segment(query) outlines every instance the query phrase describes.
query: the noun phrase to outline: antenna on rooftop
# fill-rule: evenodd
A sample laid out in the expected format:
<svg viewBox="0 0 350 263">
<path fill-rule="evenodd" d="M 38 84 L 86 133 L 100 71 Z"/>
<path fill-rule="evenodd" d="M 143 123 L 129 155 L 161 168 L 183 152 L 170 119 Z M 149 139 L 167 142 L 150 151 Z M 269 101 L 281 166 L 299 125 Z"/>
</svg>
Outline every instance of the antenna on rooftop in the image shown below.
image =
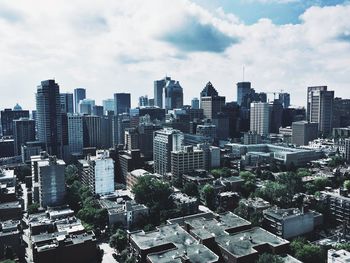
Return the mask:
<svg viewBox="0 0 350 263">
<path fill-rule="evenodd" d="M 243 64 L 242 73 L 242 82 L 244 82 L 245 74 L 245 67 Z"/>
</svg>

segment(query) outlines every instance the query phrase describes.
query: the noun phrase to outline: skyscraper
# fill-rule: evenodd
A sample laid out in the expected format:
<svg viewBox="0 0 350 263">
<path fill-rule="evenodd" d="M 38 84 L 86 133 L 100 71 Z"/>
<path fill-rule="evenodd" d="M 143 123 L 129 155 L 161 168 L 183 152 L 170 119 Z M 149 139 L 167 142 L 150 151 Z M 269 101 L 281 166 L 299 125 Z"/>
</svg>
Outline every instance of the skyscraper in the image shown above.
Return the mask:
<svg viewBox="0 0 350 263">
<path fill-rule="evenodd" d="M 64 113 L 72 113 L 74 112 L 73 105 L 73 94 L 71 93 L 62 93 L 60 94 L 61 112 Z"/>
<path fill-rule="evenodd" d="M 272 103 L 269 103 L 270 113 L 270 128 L 269 126 L 270 133 L 279 133 L 279 129 L 282 125 L 283 106 L 279 99 L 275 99 Z"/>
<path fill-rule="evenodd" d="M 288 93 L 279 93 L 279 99 L 282 104 L 283 108 L 288 108 L 290 105 L 290 94 Z"/>
<path fill-rule="evenodd" d="M 310 122 L 318 122 L 318 128 L 319 132 L 326 136 L 332 132 L 333 113 L 334 95 L 334 91 L 320 90 L 310 91 L 310 99 L 309 116 Z"/>
<path fill-rule="evenodd" d="M 250 129 L 252 132 L 256 132 L 258 134 L 265 136 L 269 134 L 269 123 L 270 125 L 269 116 L 270 118 L 269 109 L 269 104 L 267 103 L 258 102 L 256 103 L 251 103 L 250 114 Z"/>
<path fill-rule="evenodd" d="M 193 98 L 191 101 L 191 108 L 194 109 L 199 109 L 199 99 L 197 98 Z"/>
<path fill-rule="evenodd" d="M 69 114 L 68 117 L 68 132 L 69 150 L 70 154 L 80 154 L 83 152 L 84 142 L 84 137 L 83 120 L 84 116 L 77 114 Z"/>
<path fill-rule="evenodd" d="M 167 128 L 160 130 L 154 132 L 153 149 L 154 171 L 162 176 L 171 171 L 171 151 L 177 151 L 181 150 L 184 138 L 183 133 L 177 130 Z"/>
<path fill-rule="evenodd" d="M 89 99 L 82 99 L 84 100 L 80 100 L 78 105 L 80 115 L 81 114 L 86 114 L 91 115 L 93 110 L 93 108 L 95 105 L 95 100 Z"/>
<path fill-rule="evenodd" d="M 130 93 L 115 93 L 114 96 L 114 114 L 117 115 L 121 114 L 122 113 L 129 113 L 129 112 L 131 105 L 131 98 Z"/>
<path fill-rule="evenodd" d="M 309 122 L 310 120 L 310 114 L 311 100 L 312 92 L 317 91 L 327 91 L 327 86 L 311 86 L 313 87 L 308 87 L 307 90 L 307 104 L 306 117 Z"/>
<path fill-rule="evenodd" d="M 104 114 L 106 114 L 107 116 L 108 111 L 113 111 L 114 113 L 114 99 L 107 99 L 102 101 Z"/>
<path fill-rule="evenodd" d="M 74 89 L 74 104 L 75 106 L 74 111 L 75 113 L 79 113 L 79 102 L 84 99 L 86 98 L 86 89 L 82 88 L 78 88 Z"/>
<path fill-rule="evenodd" d="M 145 106 L 149 106 L 148 100 L 148 96 L 146 95 L 144 96 L 139 97 L 139 101 L 138 105 L 141 107 Z"/>
<path fill-rule="evenodd" d="M 165 86 L 167 81 L 171 80 L 171 78 L 170 77 L 166 77 L 163 79 L 154 81 L 154 105 L 159 107 L 162 108 L 163 108 L 163 90 Z"/>
<path fill-rule="evenodd" d="M 204 118 L 211 119 L 215 118 L 218 113 L 221 112 L 225 104 L 225 97 L 221 96 L 218 95 L 218 93 L 214 87 L 211 82 L 208 82 L 205 87 L 202 91 L 200 95 L 201 95 L 201 101 L 200 106 L 203 111 Z"/>
<path fill-rule="evenodd" d="M 243 98 L 251 92 L 251 83 L 249 82 L 238 82 L 237 85 L 237 102 L 239 106 L 241 106 L 243 101 Z"/>
<path fill-rule="evenodd" d="M 13 122 L 14 136 L 14 152 L 15 156 L 20 155 L 21 155 L 21 148 L 22 144 L 27 143 L 25 142 L 35 141 L 35 121 L 27 118 L 21 118 L 18 120 L 14 120 Z"/>
<path fill-rule="evenodd" d="M 46 147 L 46 151 L 51 155 L 56 155 L 60 157 L 63 155 L 62 148 L 62 128 L 61 105 L 60 100 L 59 85 L 53 80 L 45 80 L 37 87 L 36 100 L 38 139 L 40 142 L 44 143 Z"/>
<path fill-rule="evenodd" d="M 179 82 L 179 81 L 172 80 L 168 80 L 166 83 L 165 90 L 165 109 L 174 109 L 181 108 L 183 105 L 183 90 Z"/>
</svg>

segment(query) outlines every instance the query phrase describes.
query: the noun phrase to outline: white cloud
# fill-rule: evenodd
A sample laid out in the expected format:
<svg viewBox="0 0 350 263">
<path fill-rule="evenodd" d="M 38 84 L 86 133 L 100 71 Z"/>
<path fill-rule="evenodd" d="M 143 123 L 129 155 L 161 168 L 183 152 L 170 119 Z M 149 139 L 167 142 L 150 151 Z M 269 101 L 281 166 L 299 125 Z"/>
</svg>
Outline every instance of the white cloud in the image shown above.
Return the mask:
<svg viewBox="0 0 350 263">
<path fill-rule="evenodd" d="M 292 93 L 292 104 L 305 104 L 305 91 L 307 86 L 325 84 L 336 91 L 336 95 L 350 97 L 348 86 L 350 73 L 350 47 L 348 18 L 350 14 L 350 5 L 342 5 L 327 7 L 311 7 L 301 17 L 301 24 L 291 25 L 276 25 L 267 19 L 262 19 L 252 25 L 246 25 L 233 14 L 227 14 L 223 9 L 207 10 L 187 0 L 176 1 L 168 0 L 105 0 L 94 2 L 80 0 L 67 3 L 63 1 L 36 1 L 36 7 L 24 0 L 13 1 L 7 0 L 0 4 L 0 26 L 0 81 L 1 100 L 0 107 L 11 107 L 17 102 L 26 107 L 33 108 L 36 86 L 42 80 L 55 77 L 62 91 L 71 91 L 76 87 L 85 86 L 88 90 L 88 96 L 100 101 L 118 91 L 131 91 L 134 103 L 138 97 L 146 93 L 153 97 L 153 80 L 168 74 L 182 83 L 187 103 L 192 97 L 197 96 L 207 81 L 211 80 L 220 93 L 227 96 L 228 102 L 236 97 L 235 82 L 242 80 L 242 65 L 246 67 L 246 80 L 250 80 L 258 91 L 268 90 L 273 91 L 282 89 Z M 206 40 L 219 41 L 226 40 L 214 50 L 209 49 Z M 201 40 L 190 37 L 197 34 L 201 30 Z M 169 34 L 173 36 L 169 39 L 163 37 Z M 207 28 L 211 34 L 206 38 Z M 182 41 L 193 41 L 186 45 Z M 235 39 L 231 42 L 224 42 L 228 39 Z M 174 41 L 174 32 L 178 38 Z M 185 32 L 185 37 L 178 39 Z M 202 50 L 214 52 L 198 52 Z"/>
</svg>

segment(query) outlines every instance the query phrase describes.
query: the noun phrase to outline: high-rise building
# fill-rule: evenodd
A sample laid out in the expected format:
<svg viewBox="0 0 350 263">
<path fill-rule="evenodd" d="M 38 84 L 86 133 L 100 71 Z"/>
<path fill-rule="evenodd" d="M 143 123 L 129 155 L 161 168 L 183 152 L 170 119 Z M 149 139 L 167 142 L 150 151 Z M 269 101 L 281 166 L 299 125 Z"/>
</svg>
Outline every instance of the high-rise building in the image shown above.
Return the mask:
<svg viewBox="0 0 350 263">
<path fill-rule="evenodd" d="M 84 146 L 88 147 L 92 147 L 101 148 L 102 142 L 101 118 L 102 117 L 91 115 L 85 115 L 84 118 L 83 128 L 84 130 Z"/>
<path fill-rule="evenodd" d="M 320 90 L 310 91 L 310 112 L 309 118 L 310 122 L 318 122 L 318 128 L 319 132 L 326 136 L 332 132 L 333 112 L 334 95 L 334 91 Z"/>
<path fill-rule="evenodd" d="M 114 187 L 115 183 L 114 179 L 114 163 L 113 159 L 109 157 L 108 151 L 98 151 L 96 156 L 88 156 L 86 160 L 79 160 L 79 164 L 80 168 L 82 181 L 84 185 L 88 186 L 92 193 L 102 195 L 113 193 L 115 189 Z"/>
<path fill-rule="evenodd" d="M 191 108 L 194 109 L 199 109 L 200 107 L 199 99 L 196 97 L 192 99 L 191 102 Z"/>
<path fill-rule="evenodd" d="M 61 105 L 60 100 L 59 85 L 53 80 L 47 80 L 40 83 L 42 84 L 37 87 L 36 99 L 37 121 L 37 135 L 39 141 L 45 143 L 46 151 L 51 155 L 63 156 L 62 148 L 63 144 L 62 130 L 62 126 Z"/>
<path fill-rule="evenodd" d="M 106 114 L 107 116 L 108 111 L 113 111 L 114 113 L 114 99 L 107 99 L 102 101 L 104 114 Z"/>
<path fill-rule="evenodd" d="M 292 127 L 292 143 L 298 146 L 304 145 L 308 145 L 309 142 L 317 138 L 318 132 L 318 125 L 317 123 L 313 123 L 306 121 L 300 121 L 296 122 L 293 122 Z"/>
<path fill-rule="evenodd" d="M 204 118 L 211 119 L 215 117 L 217 113 L 221 112 L 225 104 L 225 97 L 221 96 L 218 95 L 218 93 L 214 87 L 211 82 L 208 82 L 205 87 L 200 94 L 201 96 L 200 100 L 201 100 L 200 106 L 203 111 Z"/>
<path fill-rule="evenodd" d="M 124 145 L 125 135 L 125 129 L 126 131 L 129 127 L 130 129 L 130 117 L 128 114 L 124 113 L 125 114 L 119 114 L 118 117 L 118 129 L 117 133 L 118 135 L 118 139 L 117 143 L 120 144 Z"/>
<path fill-rule="evenodd" d="M 94 105 L 92 108 L 92 115 L 98 116 L 101 117 L 104 115 L 104 111 L 103 106 L 99 105 Z"/>
<path fill-rule="evenodd" d="M 165 109 L 174 109 L 181 108 L 183 105 L 183 90 L 179 82 L 180 81 L 170 80 L 166 82 L 165 89 Z"/>
<path fill-rule="evenodd" d="M 271 103 L 269 103 L 270 113 L 270 121 L 269 132 L 272 133 L 279 133 L 279 129 L 282 125 L 283 107 L 282 102 L 281 104 L 280 100 L 276 99 Z"/>
<path fill-rule="evenodd" d="M 90 115 L 92 114 L 93 108 L 95 105 L 95 100 L 89 99 L 82 99 L 84 100 L 80 100 L 78 105 L 79 109 L 79 113 L 81 114 L 85 114 Z"/>
<path fill-rule="evenodd" d="M 350 139 L 345 139 L 345 158 L 349 163 L 350 161 Z"/>
<path fill-rule="evenodd" d="M 75 106 L 74 111 L 75 113 L 79 113 L 80 112 L 79 103 L 82 100 L 86 98 L 86 89 L 82 88 L 77 88 L 75 89 L 74 90 L 74 108 Z"/>
<path fill-rule="evenodd" d="M 129 113 L 129 112 L 131 105 L 131 98 L 130 93 L 115 93 L 114 96 L 114 111 L 115 115 L 118 115 L 124 113 Z"/>
<path fill-rule="evenodd" d="M 312 86 L 307 88 L 307 103 L 306 116 L 306 120 L 310 121 L 310 114 L 311 102 L 312 92 L 317 91 L 327 91 L 327 86 Z"/>
<path fill-rule="evenodd" d="M 269 134 L 269 126 L 270 122 L 269 105 L 268 103 L 258 102 L 254 103 L 251 103 L 250 112 L 250 131 L 255 132 L 263 136 L 265 136 Z"/>
<path fill-rule="evenodd" d="M 350 99 L 346 99 L 336 98 L 334 99 L 333 114 L 333 128 L 337 128 L 346 127 L 350 126 Z"/>
<path fill-rule="evenodd" d="M 83 116 L 78 114 L 69 114 L 68 117 L 68 134 L 69 148 L 69 152 L 72 154 L 82 154 L 84 146 L 84 141 Z"/>
<path fill-rule="evenodd" d="M 60 93 L 61 113 L 72 113 L 74 112 L 73 103 L 73 94 L 71 93 Z"/>
<path fill-rule="evenodd" d="M 15 107 L 14 110 L 9 109 L 5 109 L 1 111 L 0 112 L 1 123 L 2 131 L 2 135 L 5 136 L 12 136 L 13 134 L 13 121 L 22 118 L 29 118 L 29 111 L 27 110 L 21 110 L 20 105 L 19 107 Z"/>
<path fill-rule="evenodd" d="M 251 83 L 249 82 L 238 82 L 237 85 L 237 103 L 240 107 L 241 106 L 244 98 L 247 95 L 251 92 Z"/>
<path fill-rule="evenodd" d="M 148 97 L 146 94 L 145 96 L 143 96 L 139 97 L 139 101 L 138 106 L 141 107 L 145 106 L 149 106 Z"/>
<path fill-rule="evenodd" d="M 173 178 L 181 178 L 183 174 L 185 174 L 193 171 L 199 169 L 205 169 L 204 154 L 203 150 L 198 149 L 193 147 L 194 146 L 185 146 L 183 150 L 173 151 L 171 153 L 171 173 Z"/>
<path fill-rule="evenodd" d="M 32 167 L 33 189 L 33 201 L 39 203 L 41 207 L 45 208 L 49 206 L 58 206 L 64 203 L 66 191 L 65 186 L 65 176 L 64 172 L 65 168 L 65 163 L 63 160 L 59 160 L 54 156 L 49 156 L 46 152 L 42 152 L 40 156 L 33 156 L 31 159 Z"/>
<path fill-rule="evenodd" d="M 26 142 L 35 141 L 35 121 L 27 118 L 21 118 L 13 121 L 14 135 L 14 155 L 16 156 L 21 155 L 21 148 L 22 144 L 25 144 Z"/>
<path fill-rule="evenodd" d="M 290 105 L 290 94 L 288 93 L 279 93 L 279 99 L 282 104 L 283 108 L 288 108 Z"/>
<path fill-rule="evenodd" d="M 167 128 L 160 130 L 154 132 L 153 149 L 154 171 L 161 175 L 165 175 L 171 171 L 171 151 L 176 151 L 181 150 L 184 138 L 183 133 L 177 130 Z"/>
<path fill-rule="evenodd" d="M 159 80 L 155 80 L 154 83 L 154 106 L 158 106 L 159 108 L 163 108 L 164 104 L 163 99 L 163 90 L 166 84 L 166 82 L 171 80 L 171 78 L 170 77 L 166 77 L 163 79 Z"/>
</svg>

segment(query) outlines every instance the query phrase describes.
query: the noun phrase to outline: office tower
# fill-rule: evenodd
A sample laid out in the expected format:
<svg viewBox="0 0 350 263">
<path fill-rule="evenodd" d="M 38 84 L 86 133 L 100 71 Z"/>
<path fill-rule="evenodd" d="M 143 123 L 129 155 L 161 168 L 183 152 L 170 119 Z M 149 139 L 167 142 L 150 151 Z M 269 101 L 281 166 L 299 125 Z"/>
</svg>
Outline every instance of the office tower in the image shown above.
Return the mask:
<svg viewBox="0 0 350 263">
<path fill-rule="evenodd" d="M 222 110 L 223 113 L 225 113 L 229 120 L 229 137 L 232 138 L 239 138 L 240 136 L 241 119 L 240 118 L 240 109 L 239 105 L 235 102 L 229 102 L 231 103 L 226 103 Z"/>
<path fill-rule="evenodd" d="M 114 112 L 108 112 L 110 113 L 106 116 L 101 117 L 101 120 L 102 139 L 101 141 L 103 150 L 104 149 L 108 149 L 112 147 L 113 147 L 113 122 Z"/>
<path fill-rule="evenodd" d="M 249 82 L 238 82 L 237 85 L 237 103 L 240 107 L 241 106 L 244 98 L 247 95 L 251 92 L 251 83 Z"/>
<path fill-rule="evenodd" d="M 198 135 L 211 139 L 211 141 L 212 141 L 217 138 L 217 129 L 216 125 L 209 123 L 205 123 L 202 125 L 197 125 L 196 130 L 196 135 Z"/>
<path fill-rule="evenodd" d="M 154 98 L 150 99 L 148 101 L 148 106 L 153 107 L 155 106 L 154 99 Z"/>
<path fill-rule="evenodd" d="M 168 80 L 169 82 L 171 79 L 170 77 L 166 77 L 163 79 L 154 81 L 154 105 L 160 107 L 158 108 L 163 108 L 164 104 L 163 99 L 163 90 Z"/>
<path fill-rule="evenodd" d="M 98 105 L 94 105 L 92 108 L 92 115 L 98 116 L 101 117 L 104 115 L 103 106 Z"/>
<path fill-rule="evenodd" d="M 283 106 L 279 99 L 275 99 L 272 103 L 269 103 L 270 113 L 270 128 L 269 132 L 272 133 L 279 133 L 279 129 L 282 125 Z"/>
<path fill-rule="evenodd" d="M 101 148 L 102 142 L 101 118 L 102 117 L 90 115 L 85 115 L 83 119 L 84 121 L 83 125 L 84 133 L 84 147 L 92 147 Z"/>
<path fill-rule="evenodd" d="M 310 91 L 310 106 L 309 111 L 310 109 L 310 114 L 309 118 L 310 122 L 317 122 L 319 126 L 318 128 L 319 132 L 326 136 L 332 133 L 333 111 L 334 91 L 321 90 Z"/>
<path fill-rule="evenodd" d="M 84 137 L 83 120 L 84 116 L 77 114 L 69 114 L 68 117 L 68 132 L 69 150 L 70 154 L 82 154 L 84 146 Z"/>
<path fill-rule="evenodd" d="M 74 112 L 73 103 L 73 94 L 71 93 L 60 93 L 61 113 L 72 113 Z"/>
<path fill-rule="evenodd" d="M 350 99 L 346 99 L 336 98 L 334 99 L 333 114 L 333 128 L 337 128 L 346 127 L 350 126 Z"/>
<path fill-rule="evenodd" d="M 108 112 L 109 111 L 113 111 L 114 113 L 114 99 L 107 99 L 102 101 L 103 107 L 103 111 L 106 116 Z"/>
<path fill-rule="evenodd" d="M 348 161 L 346 162 L 350 162 L 350 139 L 345 139 L 345 159 Z"/>
<path fill-rule="evenodd" d="M 95 105 L 95 100 L 89 99 L 82 99 L 84 100 L 80 100 L 78 105 L 79 109 L 79 113 L 81 114 L 85 114 L 90 115 L 92 114 L 93 108 Z"/>
<path fill-rule="evenodd" d="M 46 208 L 49 206 L 58 206 L 64 203 L 66 191 L 65 186 L 65 176 L 64 172 L 65 168 L 65 162 L 56 158 L 55 156 L 50 156 L 45 152 L 41 152 L 40 156 L 33 156 L 31 159 L 32 166 L 33 192 L 33 201 L 39 203 L 41 207 Z"/>
<path fill-rule="evenodd" d="M 74 89 L 74 106 L 75 104 L 74 112 L 76 113 L 80 113 L 79 102 L 84 99 L 86 98 L 86 89 L 82 88 L 78 88 Z"/>
<path fill-rule="evenodd" d="M 279 93 L 279 99 L 282 104 L 283 108 L 288 108 L 290 105 L 290 94 L 288 93 Z"/>
<path fill-rule="evenodd" d="M 62 148 L 63 144 L 62 129 L 62 120 L 60 102 L 59 85 L 53 80 L 47 80 L 40 83 L 42 84 L 37 87 L 36 99 L 37 121 L 37 136 L 39 141 L 45 143 L 46 147 L 46 151 L 51 155 L 56 155 L 60 157 L 63 155 Z"/>
<path fill-rule="evenodd" d="M 181 179 L 183 174 L 189 173 L 195 171 L 193 170 L 201 169 L 201 170 L 205 168 L 204 155 L 204 151 L 200 149 L 196 148 L 192 146 L 184 146 L 184 150 L 172 151 L 171 154 L 171 173 L 173 178 Z"/>
<path fill-rule="evenodd" d="M 216 114 L 215 118 L 212 119 L 212 124 L 219 128 L 216 129 L 216 135 L 219 140 L 225 140 L 229 138 L 230 137 L 229 134 L 230 122 L 229 115 L 226 114 L 222 112 L 218 112 L 220 113 Z"/>
<path fill-rule="evenodd" d="M 0 112 L 1 123 L 2 131 L 2 135 L 5 136 L 13 136 L 13 121 L 22 118 L 29 118 L 29 111 L 27 110 L 19 110 L 22 108 L 17 104 L 14 109 L 14 110 L 9 109 L 5 109 L 1 111 Z"/>
<path fill-rule="evenodd" d="M 255 93 L 254 97 L 256 97 L 255 101 L 260 102 L 265 102 L 266 104 L 267 100 L 267 93 L 261 92 L 259 93 Z M 251 90 L 254 91 L 254 89 Z"/>
<path fill-rule="evenodd" d="M 183 90 L 179 82 L 180 81 L 170 80 L 166 82 L 166 83 L 164 91 L 165 95 L 165 109 L 174 109 L 181 108 L 183 105 Z"/>
<path fill-rule="evenodd" d="M 327 86 L 312 86 L 307 88 L 307 101 L 306 116 L 306 120 L 310 121 L 310 112 L 311 102 L 312 92 L 317 91 L 327 91 Z"/>
<path fill-rule="evenodd" d="M 124 133 L 125 135 L 124 144 L 125 142 L 125 149 L 130 150 L 139 149 L 139 134 L 137 128 L 127 128 Z"/>
<path fill-rule="evenodd" d="M 131 105 L 131 100 L 130 93 L 115 93 L 114 96 L 114 111 L 115 115 L 118 115 L 124 113 L 129 113 L 129 112 Z"/>
<path fill-rule="evenodd" d="M 217 113 L 221 112 L 225 104 L 225 97 L 219 96 L 218 93 L 214 87 L 211 82 L 208 82 L 203 90 L 202 90 L 200 99 L 201 101 L 200 106 L 203 111 L 204 118 L 211 119 L 215 117 Z"/>
<path fill-rule="evenodd" d="M 165 122 L 166 111 L 167 110 L 156 107 L 149 106 L 149 107 L 140 108 L 138 109 L 138 113 L 139 117 L 142 117 L 147 115 L 149 116 L 151 121 L 156 121 Z"/>
<path fill-rule="evenodd" d="M 120 178 L 120 181 L 124 184 L 126 183 L 127 175 L 128 177 L 128 172 L 130 172 L 134 170 L 142 168 L 143 162 L 140 151 L 139 149 L 133 149 L 135 150 L 120 151 L 119 153 L 119 157 L 120 169 L 121 173 L 119 174 Z"/>
<path fill-rule="evenodd" d="M 257 102 L 255 103 L 251 103 L 250 112 L 250 131 L 255 132 L 260 135 L 265 136 L 269 134 L 269 126 L 270 122 L 269 117 L 269 104 L 267 103 Z"/>
<path fill-rule="evenodd" d="M 165 175 L 171 171 L 171 151 L 177 151 L 181 149 L 183 142 L 184 136 L 180 131 L 172 129 L 166 128 L 165 129 L 159 130 L 154 132 L 153 149 L 154 171 L 161 175 Z"/>
<path fill-rule="evenodd" d="M 138 106 L 140 107 L 149 106 L 149 103 L 148 96 L 147 95 L 139 97 L 139 101 Z"/>
<path fill-rule="evenodd" d="M 191 108 L 194 109 L 199 109 L 200 108 L 199 105 L 200 107 L 199 103 L 199 99 L 195 97 L 195 99 L 194 97 L 191 101 Z"/>
<path fill-rule="evenodd" d="M 306 111 L 304 107 L 300 108 L 285 108 L 283 109 L 282 120 L 282 127 L 291 127 L 293 122 L 305 120 L 306 118 Z"/>
<path fill-rule="evenodd" d="M 318 132 L 318 123 L 312 123 L 305 121 L 299 121 L 297 122 L 293 122 L 292 127 L 292 143 L 298 146 L 304 145 L 308 145 L 309 142 L 317 138 Z"/>
<path fill-rule="evenodd" d="M 120 144 L 124 145 L 125 141 L 125 131 L 130 128 L 131 128 L 130 123 L 130 117 L 128 114 L 124 113 L 125 114 L 119 114 L 118 117 L 118 144 Z"/>
<path fill-rule="evenodd" d="M 13 121 L 14 136 L 14 155 L 16 156 L 21 155 L 21 146 L 27 142 L 34 141 L 35 139 L 35 121 L 27 118 L 21 118 Z"/>
<path fill-rule="evenodd" d="M 256 133 L 257 132 L 253 132 L 249 131 L 250 132 L 245 132 L 244 135 L 243 140 L 243 144 L 245 145 L 260 144 L 261 142 L 261 135 Z"/>
<path fill-rule="evenodd" d="M 89 188 L 93 194 L 98 195 L 103 195 L 113 193 L 115 189 L 114 187 L 115 183 L 114 178 L 114 163 L 113 159 L 109 157 L 108 151 L 97 151 L 96 156 L 88 156 L 86 160 L 79 160 L 79 165 L 81 168 L 81 177 L 83 184 Z"/>
<path fill-rule="evenodd" d="M 149 116 L 144 116 L 146 117 L 141 117 L 140 122 L 138 127 L 139 141 L 139 148 L 141 152 L 146 160 L 151 160 L 153 156 L 153 133 L 158 130 L 162 129 L 162 126 L 159 124 L 153 124 L 150 119 Z"/>
</svg>

